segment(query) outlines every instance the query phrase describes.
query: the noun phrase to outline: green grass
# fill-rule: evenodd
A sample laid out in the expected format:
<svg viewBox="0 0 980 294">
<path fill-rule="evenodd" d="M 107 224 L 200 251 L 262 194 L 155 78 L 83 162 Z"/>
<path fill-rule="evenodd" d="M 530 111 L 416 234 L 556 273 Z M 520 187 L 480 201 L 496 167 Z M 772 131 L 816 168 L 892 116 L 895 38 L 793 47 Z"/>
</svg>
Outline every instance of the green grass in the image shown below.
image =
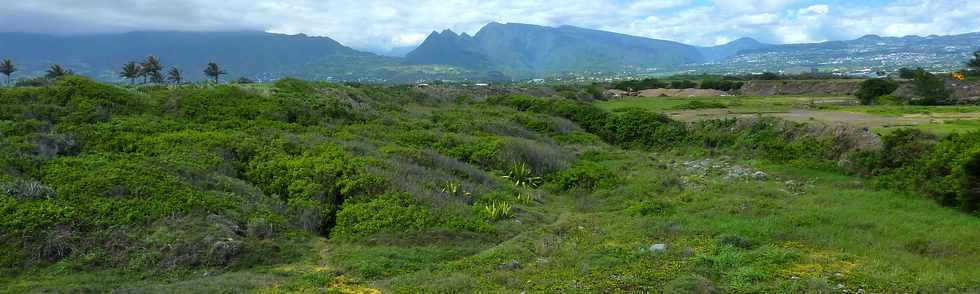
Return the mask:
<svg viewBox="0 0 980 294">
<path fill-rule="evenodd" d="M 595 105 L 610 111 L 627 108 L 638 108 L 651 111 L 684 116 L 686 112 L 709 110 L 723 110 L 730 114 L 778 113 L 794 111 L 814 111 L 813 117 L 820 117 L 819 112 L 844 112 L 866 114 L 886 118 L 900 118 L 907 116 L 922 118 L 925 123 L 910 127 L 942 135 L 980 130 L 977 120 L 967 119 L 950 120 L 942 118 L 962 114 L 975 117 L 980 111 L 980 106 L 926 106 L 904 105 L 849 105 L 857 102 L 854 97 L 757 96 L 736 96 L 734 97 L 629 97 L 622 99 L 600 102 Z M 874 131 L 882 134 L 894 131 L 899 128 L 885 127 L 874 127 Z M 691 116 L 695 119 L 710 119 L 715 117 L 709 116 Z M 934 122 L 929 121 L 930 116 L 939 119 Z M 897 120 L 895 124 L 901 124 Z"/>
<path fill-rule="evenodd" d="M 852 106 L 830 107 L 824 109 L 830 111 L 840 111 L 857 112 L 887 116 L 892 116 L 915 115 L 915 114 L 926 115 L 935 113 L 942 114 L 969 113 L 980 113 L 980 106 L 927 106 L 905 105 L 856 105 Z"/>
<path fill-rule="evenodd" d="M 649 161 L 646 153 L 628 152 L 620 160 L 605 162 L 630 175 L 622 187 L 577 195 L 575 199 L 547 204 L 562 212 L 555 223 L 532 229 L 492 249 L 446 264 L 443 268 L 393 277 L 384 283 L 393 291 L 460 289 L 491 292 L 506 289 L 553 292 L 595 292 L 611 290 L 654 291 L 668 287 L 692 286 L 692 279 L 724 292 L 772 292 L 829 291 L 839 283 L 851 291 L 888 292 L 924 292 L 975 289 L 980 286 L 973 277 L 980 275 L 980 254 L 976 247 L 980 219 L 938 206 L 919 196 L 863 189 L 861 179 L 788 166 L 739 161 L 770 173 L 769 180 L 727 180 L 717 171 L 704 174 L 663 167 L 670 161 L 683 159 L 658 155 L 659 161 Z M 665 213 L 632 216 L 622 211 L 647 199 L 659 199 L 673 208 Z M 726 242 L 734 235 L 752 245 L 741 248 Z M 656 243 L 666 243 L 668 250 L 655 254 L 646 249 Z"/>
<path fill-rule="evenodd" d="M 633 107 L 659 112 L 663 112 L 680 110 L 693 101 L 709 104 L 726 105 L 728 110 L 734 112 L 777 112 L 803 108 L 813 103 L 824 100 L 846 100 L 854 98 L 830 97 L 785 96 L 732 96 L 728 97 L 630 97 L 597 103 L 600 108 L 611 110 Z"/>
</svg>

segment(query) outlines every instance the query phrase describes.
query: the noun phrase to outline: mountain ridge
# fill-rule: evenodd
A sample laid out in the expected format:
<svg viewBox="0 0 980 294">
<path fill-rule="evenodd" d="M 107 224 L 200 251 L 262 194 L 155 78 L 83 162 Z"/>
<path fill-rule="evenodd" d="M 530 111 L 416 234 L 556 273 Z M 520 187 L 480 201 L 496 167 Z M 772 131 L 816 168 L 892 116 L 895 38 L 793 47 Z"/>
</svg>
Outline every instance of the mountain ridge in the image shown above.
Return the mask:
<svg viewBox="0 0 980 294">
<path fill-rule="evenodd" d="M 26 33 L 0 33 L 0 58 L 12 58 L 22 69 L 15 75 L 22 77 L 42 75 L 51 64 L 60 64 L 78 73 L 107 81 L 123 81 L 118 75 L 119 66 L 130 61 L 139 61 L 151 54 L 159 57 L 165 65 L 181 68 L 189 79 L 203 79 L 202 66 L 211 60 L 217 62 L 230 73 L 226 78 L 246 76 L 265 81 L 289 76 L 313 80 L 403 82 L 434 79 L 479 80 L 490 77 L 501 81 L 506 76 L 519 79 L 543 77 L 565 73 L 602 73 L 637 74 L 683 72 L 734 73 L 769 71 L 805 71 L 816 68 L 838 71 L 859 67 L 892 70 L 901 67 L 923 67 L 939 71 L 959 68 L 966 55 L 980 49 L 980 32 L 945 36 L 910 36 L 896 37 L 865 35 L 857 39 L 795 44 L 767 44 L 747 36 L 717 46 L 700 46 L 566 25 L 554 27 L 527 24 L 491 22 L 472 35 L 451 30 L 434 31 L 420 44 L 400 57 L 384 56 L 351 48 L 329 37 L 281 34 L 252 31 L 193 32 L 179 31 L 137 31 L 124 33 L 77 36 L 60 36 Z"/>
</svg>

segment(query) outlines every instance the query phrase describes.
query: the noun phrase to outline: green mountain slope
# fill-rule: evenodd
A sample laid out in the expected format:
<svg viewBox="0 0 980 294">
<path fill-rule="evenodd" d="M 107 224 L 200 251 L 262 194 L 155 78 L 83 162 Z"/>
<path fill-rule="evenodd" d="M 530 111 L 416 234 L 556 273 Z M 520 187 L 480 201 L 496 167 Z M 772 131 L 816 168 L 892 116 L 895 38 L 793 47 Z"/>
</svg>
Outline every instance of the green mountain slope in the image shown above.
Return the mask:
<svg viewBox="0 0 980 294">
<path fill-rule="evenodd" d="M 537 74 L 561 72 L 618 71 L 652 67 L 669 67 L 688 63 L 701 62 L 704 58 L 695 47 L 674 42 L 658 40 L 568 26 L 554 28 L 534 25 L 490 23 L 472 37 L 457 35 L 451 32 L 435 33 L 414 51 L 405 58 L 411 63 L 438 63 L 483 69 L 490 68 L 507 72 Z"/>
</svg>

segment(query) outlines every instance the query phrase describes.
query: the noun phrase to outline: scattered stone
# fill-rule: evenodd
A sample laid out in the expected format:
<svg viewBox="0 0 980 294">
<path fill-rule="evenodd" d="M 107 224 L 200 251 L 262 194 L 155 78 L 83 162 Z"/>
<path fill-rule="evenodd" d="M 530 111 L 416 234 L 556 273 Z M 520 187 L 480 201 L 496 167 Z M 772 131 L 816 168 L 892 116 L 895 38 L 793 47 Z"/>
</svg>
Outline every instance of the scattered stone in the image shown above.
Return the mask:
<svg viewBox="0 0 980 294">
<path fill-rule="evenodd" d="M 658 243 L 659 244 L 654 244 L 650 246 L 649 250 L 652 252 L 662 252 L 666 250 L 666 244 Z"/>
<path fill-rule="evenodd" d="M 797 276 L 791 276 L 790 279 L 793 280 L 798 280 L 801 278 Z"/>
<path fill-rule="evenodd" d="M 863 289 L 859 289 L 855 292 L 858 294 L 864 294 L 867 292 Z"/>
<path fill-rule="evenodd" d="M 767 173 L 760 171 L 758 171 L 753 174 L 753 178 L 757 180 L 764 180 L 768 178 L 768 174 L 765 174 Z"/>
</svg>

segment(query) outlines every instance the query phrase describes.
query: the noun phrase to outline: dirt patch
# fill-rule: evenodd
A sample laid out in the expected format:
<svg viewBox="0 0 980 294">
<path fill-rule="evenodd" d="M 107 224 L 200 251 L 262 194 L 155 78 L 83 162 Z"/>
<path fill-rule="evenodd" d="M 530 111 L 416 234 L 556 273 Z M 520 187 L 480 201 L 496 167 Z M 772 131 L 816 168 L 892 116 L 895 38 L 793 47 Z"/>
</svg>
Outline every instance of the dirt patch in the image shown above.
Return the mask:
<svg viewBox="0 0 980 294">
<path fill-rule="evenodd" d="M 640 91 L 638 96 L 645 97 L 707 97 L 730 96 L 727 92 L 711 89 L 695 89 L 692 88 L 688 89 L 651 89 Z"/>
</svg>

